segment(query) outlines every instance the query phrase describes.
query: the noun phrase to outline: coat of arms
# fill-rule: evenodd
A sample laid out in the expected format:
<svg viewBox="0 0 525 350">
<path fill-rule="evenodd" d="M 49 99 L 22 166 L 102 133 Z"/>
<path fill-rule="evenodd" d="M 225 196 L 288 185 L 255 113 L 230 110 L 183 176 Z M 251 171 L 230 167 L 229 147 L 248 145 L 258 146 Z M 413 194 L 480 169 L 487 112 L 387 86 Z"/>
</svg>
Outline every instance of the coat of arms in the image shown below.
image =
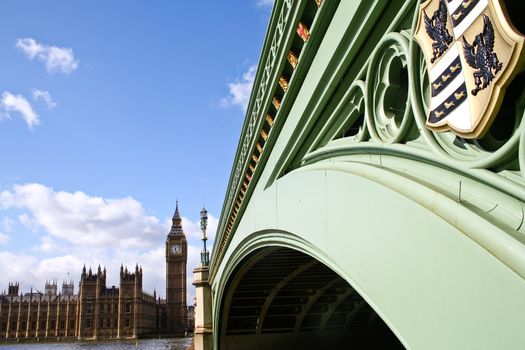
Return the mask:
<svg viewBox="0 0 525 350">
<path fill-rule="evenodd" d="M 430 109 L 426 126 L 435 131 L 452 131 L 457 135 L 464 138 L 480 138 L 485 134 L 497 113 L 503 98 L 505 88 L 509 84 L 513 77 L 522 67 L 524 37 L 515 31 L 507 21 L 498 0 L 426 0 L 420 7 L 419 19 L 414 36 L 424 53 L 427 65 L 430 84 Z"/>
</svg>

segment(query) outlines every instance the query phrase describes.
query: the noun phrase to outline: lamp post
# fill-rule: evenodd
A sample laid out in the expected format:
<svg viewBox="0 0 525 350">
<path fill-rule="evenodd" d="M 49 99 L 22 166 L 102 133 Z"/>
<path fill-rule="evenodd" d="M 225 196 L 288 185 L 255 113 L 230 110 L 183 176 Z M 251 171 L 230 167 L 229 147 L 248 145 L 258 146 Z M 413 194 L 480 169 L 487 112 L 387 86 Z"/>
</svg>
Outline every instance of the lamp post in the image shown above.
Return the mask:
<svg viewBox="0 0 525 350">
<path fill-rule="evenodd" d="M 201 253 L 201 262 L 202 266 L 208 266 L 209 262 L 209 253 L 206 248 L 206 240 L 207 242 L 206 231 L 208 218 L 207 213 L 207 211 L 204 206 L 200 212 L 201 218 L 200 224 L 203 236 L 202 237 L 203 245 L 203 249 Z"/>
</svg>

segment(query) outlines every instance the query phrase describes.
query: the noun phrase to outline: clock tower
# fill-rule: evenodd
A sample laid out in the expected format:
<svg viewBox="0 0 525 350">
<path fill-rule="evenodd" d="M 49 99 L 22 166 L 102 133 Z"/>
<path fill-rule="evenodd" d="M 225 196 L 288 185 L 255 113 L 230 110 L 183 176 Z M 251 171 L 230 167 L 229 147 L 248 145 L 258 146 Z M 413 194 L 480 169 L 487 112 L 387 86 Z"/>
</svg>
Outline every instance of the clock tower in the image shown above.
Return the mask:
<svg viewBox="0 0 525 350">
<path fill-rule="evenodd" d="M 182 221 L 179 212 L 177 200 L 176 209 L 172 221 L 171 229 L 167 236 L 166 243 L 166 280 L 167 334 L 180 335 L 186 331 L 187 323 L 186 286 L 187 245 L 186 238 L 182 226 Z"/>
</svg>

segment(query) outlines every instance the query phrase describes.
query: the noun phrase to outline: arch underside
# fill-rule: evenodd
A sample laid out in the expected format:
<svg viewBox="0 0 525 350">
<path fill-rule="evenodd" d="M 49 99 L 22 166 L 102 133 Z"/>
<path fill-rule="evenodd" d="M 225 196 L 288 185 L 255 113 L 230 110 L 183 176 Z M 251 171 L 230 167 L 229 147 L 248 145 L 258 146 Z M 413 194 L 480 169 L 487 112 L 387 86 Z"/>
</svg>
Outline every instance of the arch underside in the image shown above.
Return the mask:
<svg viewBox="0 0 525 350">
<path fill-rule="evenodd" d="M 357 349 L 378 346 L 393 349 L 405 349 L 399 341 L 375 312 L 349 283 L 321 262 L 310 256 L 295 250 L 279 247 L 267 247 L 258 250 L 246 257 L 245 261 L 231 278 L 224 308 L 221 335 L 221 349 L 268 349 L 285 349 L 298 346 L 305 349 L 352 347 Z"/>
</svg>

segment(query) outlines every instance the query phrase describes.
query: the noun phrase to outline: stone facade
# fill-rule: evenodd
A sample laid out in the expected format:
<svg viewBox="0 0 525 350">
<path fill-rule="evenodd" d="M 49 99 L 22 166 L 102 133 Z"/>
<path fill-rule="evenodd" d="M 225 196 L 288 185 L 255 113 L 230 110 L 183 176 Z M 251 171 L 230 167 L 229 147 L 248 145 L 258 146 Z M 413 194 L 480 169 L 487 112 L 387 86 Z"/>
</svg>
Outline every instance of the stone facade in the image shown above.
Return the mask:
<svg viewBox="0 0 525 350">
<path fill-rule="evenodd" d="M 154 295 L 142 291 L 142 269 L 136 266 L 134 273 L 129 272 L 127 268 L 121 267 L 120 278 L 120 286 L 108 288 L 106 284 L 106 271 L 99 267 L 96 273 L 83 269 L 79 286 L 79 294 L 74 294 L 73 283 L 63 283 L 62 292 L 57 294 L 57 282 L 47 282 L 45 288 L 46 294 L 32 290 L 24 295 L 19 293 L 19 287 L 17 283 L 9 285 L 7 294 L 0 295 L 0 339 L 43 338 L 70 339 L 116 339 L 135 338 L 163 333 L 162 310 L 165 304 Z"/>
<path fill-rule="evenodd" d="M 96 274 L 92 274 L 91 271 L 82 273 L 79 293 L 80 297 L 78 323 L 78 339 L 90 338 L 94 339 L 105 338 L 136 338 L 141 336 L 161 333 L 160 325 L 157 321 L 158 310 L 162 307 L 155 294 L 151 295 L 142 291 L 142 269 L 136 266 L 134 274 L 121 266 L 120 277 L 120 288 L 106 288 L 106 271 L 98 270 Z"/>
<path fill-rule="evenodd" d="M 193 324 L 188 323 L 188 309 L 186 303 L 186 281 L 187 243 L 182 227 L 182 222 L 177 206 L 173 219 L 173 224 L 166 241 L 166 300 L 157 298 L 156 293 L 150 294 L 143 291 L 143 269 L 137 265 L 133 273 L 122 265 L 120 271 L 120 283 L 118 287 L 113 286 L 109 288 L 106 285 L 106 269 L 99 266 L 96 272 L 83 268 L 80 278 L 78 294 L 74 294 L 74 284 L 70 281 L 63 283 L 61 293 L 58 293 L 57 282 L 47 281 L 43 293 L 32 289 L 28 294 L 19 293 L 19 283 L 10 283 L 7 292 L 0 295 L 0 340 L 41 339 L 69 340 L 126 339 L 153 336 L 183 335 L 188 331 L 193 331 Z"/>
</svg>

